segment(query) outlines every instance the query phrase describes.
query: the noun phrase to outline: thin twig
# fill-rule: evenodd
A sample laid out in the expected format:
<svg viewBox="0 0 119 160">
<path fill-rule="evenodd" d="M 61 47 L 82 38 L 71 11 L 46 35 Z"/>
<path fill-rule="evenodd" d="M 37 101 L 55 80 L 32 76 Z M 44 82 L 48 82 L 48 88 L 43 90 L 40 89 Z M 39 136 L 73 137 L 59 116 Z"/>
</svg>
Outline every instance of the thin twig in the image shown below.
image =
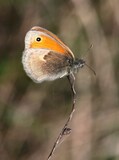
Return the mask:
<svg viewBox="0 0 119 160">
<path fill-rule="evenodd" d="M 62 138 L 63 138 L 64 135 L 69 135 L 71 133 L 71 129 L 69 128 L 68 127 L 70 121 L 71 121 L 73 114 L 75 110 L 75 106 L 76 98 L 75 99 L 76 92 L 74 88 L 75 77 L 74 76 L 72 72 L 69 76 L 68 74 L 68 79 L 71 87 L 73 98 L 73 102 L 71 112 L 65 124 L 56 140 L 48 157 L 47 160 L 51 160 L 50 159 L 52 156 L 54 152 L 60 143 Z"/>
</svg>

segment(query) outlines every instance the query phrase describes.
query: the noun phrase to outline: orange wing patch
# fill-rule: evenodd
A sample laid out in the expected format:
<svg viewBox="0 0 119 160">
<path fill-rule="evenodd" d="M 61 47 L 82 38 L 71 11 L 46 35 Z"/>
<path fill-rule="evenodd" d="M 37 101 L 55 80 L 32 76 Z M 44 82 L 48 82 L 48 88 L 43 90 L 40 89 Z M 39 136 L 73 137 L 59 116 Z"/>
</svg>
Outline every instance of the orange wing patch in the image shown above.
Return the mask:
<svg viewBox="0 0 119 160">
<path fill-rule="evenodd" d="M 41 40 L 42 41 L 38 42 L 34 39 L 33 40 L 31 43 L 30 48 L 41 48 L 44 49 L 42 48 L 47 49 L 52 50 L 52 51 L 64 54 L 66 54 L 66 49 L 65 49 L 53 39 L 47 36 L 47 37 L 43 35 L 40 36 Z"/>
</svg>

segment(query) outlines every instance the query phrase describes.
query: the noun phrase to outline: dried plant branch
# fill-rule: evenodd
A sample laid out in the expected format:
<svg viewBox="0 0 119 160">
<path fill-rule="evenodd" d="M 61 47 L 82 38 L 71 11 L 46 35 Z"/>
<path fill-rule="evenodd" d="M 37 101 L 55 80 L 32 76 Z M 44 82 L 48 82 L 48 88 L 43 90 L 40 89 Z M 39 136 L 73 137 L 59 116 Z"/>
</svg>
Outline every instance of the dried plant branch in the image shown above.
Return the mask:
<svg viewBox="0 0 119 160">
<path fill-rule="evenodd" d="M 76 100 L 75 95 L 76 97 L 76 92 L 74 87 L 75 77 L 73 74 L 73 73 L 69 75 L 68 78 L 71 88 L 73 97 L 73 100 L 71 112 L 65 124 L 56 140 L 54 144 L 48 157 L 47 160 L 50 160 L 59 144 L 61 144 L 61 141 L 63 137 L 69 135 L 71 133 L 71 129 L 69 128 L 68 127 L 69 124 L 72 118 L 73 114 L 75 110 L 75 104 Z"/>
</svg>

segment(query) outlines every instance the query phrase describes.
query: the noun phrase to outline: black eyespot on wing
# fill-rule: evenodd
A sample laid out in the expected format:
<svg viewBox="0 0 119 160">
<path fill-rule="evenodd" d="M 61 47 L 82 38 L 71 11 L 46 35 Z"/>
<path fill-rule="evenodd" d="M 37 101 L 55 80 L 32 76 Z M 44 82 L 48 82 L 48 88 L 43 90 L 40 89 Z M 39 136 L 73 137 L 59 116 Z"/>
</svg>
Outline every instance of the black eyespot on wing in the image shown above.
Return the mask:
<svg viewBox="0 0 119 160">
<path fill-rule="evenodd" d="M 40 42 L 41 40 L 40 36 L 39 38 L 38 36 L 36 39 L 37 42 Z"/>
</svg>

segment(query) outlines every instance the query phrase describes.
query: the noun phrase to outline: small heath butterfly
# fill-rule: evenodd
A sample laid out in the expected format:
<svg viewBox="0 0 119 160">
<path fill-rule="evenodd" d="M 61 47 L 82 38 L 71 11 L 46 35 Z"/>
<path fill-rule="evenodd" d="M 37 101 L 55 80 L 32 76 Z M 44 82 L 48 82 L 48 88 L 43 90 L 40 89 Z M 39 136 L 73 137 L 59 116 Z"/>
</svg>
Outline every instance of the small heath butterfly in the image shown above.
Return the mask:
<svg viewBox="0 0 119 160">
<path fill-rule="evenodd" d="M 38 83 L 48 80 L 46 81 L 50 81 L 67 76 L 76 72 L 78 68 L 82 68 L 84 66 L 85 62 L 83 59 L 77 59 L 75 58 L 73 53 L 72 52 L 56 35 L 45 29 L 37 26 L 35 26 L 28 31 L 25 38 L 25 47 L 22 58 L 22 61 L 24 69 L 29 77 L 34 81 L 37 83 Z"/>
</svg>

